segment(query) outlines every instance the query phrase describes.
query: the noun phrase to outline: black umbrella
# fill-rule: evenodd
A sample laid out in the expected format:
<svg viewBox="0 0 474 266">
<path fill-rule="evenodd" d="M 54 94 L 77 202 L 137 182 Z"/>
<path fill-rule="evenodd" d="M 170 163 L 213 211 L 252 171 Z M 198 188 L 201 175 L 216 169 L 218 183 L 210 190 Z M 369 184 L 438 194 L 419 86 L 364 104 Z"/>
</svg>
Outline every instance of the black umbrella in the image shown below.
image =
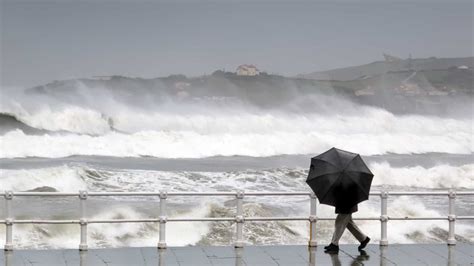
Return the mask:
<svg viewBox="0 0 474 266">
<path fill-rule="evenodd" d="M 326 204 L 340 208 L 350 208 L 363 201 L 368 199 L 373 175 L 361 158 L 360 155 L 334 148 L 331 149 L 311 159 L 311 164 L 309 173 L 306 181 L 317 197 L 320 203 Z"/>
</svg>

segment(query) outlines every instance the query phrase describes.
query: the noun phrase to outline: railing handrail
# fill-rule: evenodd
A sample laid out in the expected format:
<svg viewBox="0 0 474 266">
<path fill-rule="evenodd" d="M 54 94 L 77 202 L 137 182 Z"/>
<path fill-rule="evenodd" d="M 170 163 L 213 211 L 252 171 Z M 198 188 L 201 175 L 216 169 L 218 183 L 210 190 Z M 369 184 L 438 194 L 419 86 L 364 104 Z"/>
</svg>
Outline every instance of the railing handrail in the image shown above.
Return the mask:
<svg viewBox="0 0 474 266">
<path fill-rule="evenodd" d="M 450 194 L 450 191 L 374 191 L 368 194 L 372 196 L 379 196 L 384 192 L 390 195 L 403 196 L 408 196 L 412 195 L 419 196 L 445 196 Z M 10 192 L 16 196 L 32 196 L 49 197 L 60 196 L 64 197 L 73 196 L 80 196 L 80 192 L 23 192 L 25 191 L 19 192 L 3 191 L 5 192 L 0 192 L 0 196 L 4 196 Z M 103 192 L 91 192 L 87 191 L 87 196 L 152 196 L 159 197 L 162 192 L 127 192 L 123 191 Z M 245 191 L 245 196 L 310 196 L 313 192 L 306 191 L 284 192 L 286 191 L 276 192 L 272 192 L 264 191 L 260 192 L 256 191 Z M 240 192 L 221 192 L 217 191 L 213 192 L 183 192 L 169 191 L 171 192 L 166 192 L 168 196 L 235 196 Z M 474 190 L 462 190 L 460 191 L 456 191 L 456 195 L 474 195 Z"/>
<path fill-rule="evenodd" d="M 87 225 L 103 223 L 160 223 L 158 248 L 166 248 L 165 233 L 167 222 L 236 222 L 236 236 L 235 247 L 243 247 L 243 222 L 274 221 L 310 221 L 310 237 L 309 246 L 316 246 L 316 221 L 321 220 L 335 220 L 333 217 L 317 217 L 317 198 L 311 191 L 298 191 L 292 192 L 282 191 L 278 192 L 258 191 L 244 191 L 240 190 L 233 192 L 181 192 L 177 191 L 143 192 L 90 192 L 86 191 L 72 192 L 16 192 L 10 191 L 0 192 L 0 196 L 4 197 L 6 206 L 5 219 L 0 220 L 0 224 L 6 224 L 6 235 L 5 250 L 13 250 L 12 236 L 14 224 L 79 224 L 81 228 L 81 238 L 79 250 L 87 250 Z M 354 217 L 353 220 L 381 220 L 381 236 L 380 245 L 388 245 L 387 234 L 387 221 L 392 220 L 449 220 L 448 245 L 455 245 L 455 220 L 474 220 L 474 216 L 467 215 L 463 216 L 456 216 L 454 205 L 456 196 L 474 195 L 474 190 L 466 190 L 456 191 L 452 190 L 446 191 L 376 191 L 370 192 L 370 196 L 381 196 L 381 215 L 377 217 Z M 107 197 L 116 196 L 125 197 L 132 196 L 159 197 L 160 207 L 159 217 L 155 218 L 129 219 L 88 219 L 86 213 L 86 200 L 90 197 Z M 31 197 L 29 196 L 46 197 L 80 197 L 80 219 L 55 220 L 35 219 L 27 219 L 17 220 L 12 217 L 11 202 L 14 197 Z M 236 196 L 236 217 L 206 217 L 202 218 L 180 217 L 167 217 L 166 212 L 166 201 L 169 196 L 183 197 L 190 196 Z M 243 196 L 310 196 L 310 216 L 276 217 L 257 217 L 253 216 L 244 217 L 243 212 Z M 387 213 L 388 196 L 449 196 L 449 214 L 445 216 L 435 216 L 425 217 L 421 216 L 391 217 Z"/>
<path fill-rule="evenodd" d="M 16 219 L 11 221 L 14 224 L 80 224 L 81 220 L 77 219 L 44 220 L 42 219 Z M 291 217 L 281 216 L 265 216 L 261 217 L 255 216 L 244 216 L 243 221 L 308 221 L 311 219 L 306 216 L 295 216 Z M 176 217 L 174 218 L 167 218 L 167 222 L 216 222 L 235 221 L 235 217 L 204 217 L 200 218 L 182 217 Z M 158 218 L 143 218 L 141 219 L 87 219 L 88 224 L 101 223 L 156 223 L 161 220 Z M 388 220 L 449 220 L 449 217 L 431 216 L 416 216 L 394 217 L 389 216 Z M 353 220 L 380 220 L 380 217 L 352 217 Z M 461 220 L 467 220 L 474 219 L 474 216 L 456 216 L 456 219 Z M 319 217 L 318 215 L 317 220 L 322 220 L 331 221 L 337 219 L 334 217 Z M 0 224 L 5 224 L 8 220 L 0 220 Z"/>
</svg>

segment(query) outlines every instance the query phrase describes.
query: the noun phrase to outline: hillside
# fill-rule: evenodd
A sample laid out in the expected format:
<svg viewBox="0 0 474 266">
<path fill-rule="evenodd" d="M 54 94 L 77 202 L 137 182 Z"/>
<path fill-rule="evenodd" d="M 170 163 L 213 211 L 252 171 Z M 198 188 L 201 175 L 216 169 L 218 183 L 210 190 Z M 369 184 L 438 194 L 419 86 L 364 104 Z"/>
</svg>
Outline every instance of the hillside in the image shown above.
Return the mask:
<svg viewBox="0 0 474 266">
<path fill-rule="evenodd" d="M 433 58 L 417 59 L 410 59 L 387 61 L 379 61 L 363 65 L 342 68 L 299 75 L 300 78 L 322 80 L 337 80 L 344 81 L 376 76 L 389 72 L 406 71 L 413 71 L 436 70 L 447 69 L 455 67 L 466 66 L 473 70 L 474 66 L 474 57 L 456 58 L 439 58 L 431 57 Z"/>
<path fill-rule="evenodd" d="M 346 68 L 326 72 L 348 77 L 356 73 L 367 74 L 355 79 L 347 80 L 326 79 L 321 80 L 299 77 L 287 77 L 262 73 L 256 76 L 242 76 L 229 72 L 217 71 L 210 75 L 195 77 L 180 75 L 149 79 L 118 76 L 57 81 L 30 89 L 29 92 L 40 93 L 72 98 L 83 97 L 82 88 L 102 93 L 106 92 L 126 102 L 137 102 L 141 98 L 146 97 L 150 104 L 159 104 L 171 101 L 188 102 L 195 102 L 209 99 L 224 102 L 239 101 L 262 108 L 284 108 L 294 106 L 301 108 L 319 108 L 313 104 L 308 104 L 308 98 L 315 99 L 322 95 L 340 96 L 362 104 L 382 107 L 390 111 L 399 113 L 426 112 L 441 112 L 453 105 L 472 102 L 473 95 L 474 73 L 472 67 L 472 58 L 452 59 L 413 59 L 411 70 L 403 70 L 402 62 L 378 62 L 358 67 Z M 392 70 L 377 74 L 375 65 L 388 65 Z M 469 61 L 471 65 L 466 66 Z"/>
</svg>

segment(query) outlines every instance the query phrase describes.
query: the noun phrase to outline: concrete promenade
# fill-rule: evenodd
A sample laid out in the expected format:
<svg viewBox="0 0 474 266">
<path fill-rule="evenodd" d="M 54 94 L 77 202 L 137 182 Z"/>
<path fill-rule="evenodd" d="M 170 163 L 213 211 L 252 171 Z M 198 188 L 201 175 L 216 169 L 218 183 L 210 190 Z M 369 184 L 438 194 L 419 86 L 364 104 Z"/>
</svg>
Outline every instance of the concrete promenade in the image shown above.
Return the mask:
<svg viewBox="0 0 474 266">
<path fill-rule="evenodd" d="M 305 246 L 248 246 L 238 249 L 231 247 L 208 246 L 172 247 L 162 250 L 153 247 L 137 248 L 93 249 L 88 251 L 68 250 L 20 250 L 0 252 L 0 265 L 13 266 L 21 265 L 48 266 L 76 265 L 81 266 L 117 265 L 126 266 L 153 265 L 164 266 L 228 266 L 259 266 L 282 265 L 286 266 L 313 265 L 460 265 L 474 265 L 474 245 L 459 243 L 453 247 L 445 244 L 394 244 L 384 247 L 374 244 L 366 246 L 365 252 L 359 252 L 356 245 L 341 245 L 339 255 L 328 255 L 323 252 L 323 245 L 312 249 Z"/>
</svg>

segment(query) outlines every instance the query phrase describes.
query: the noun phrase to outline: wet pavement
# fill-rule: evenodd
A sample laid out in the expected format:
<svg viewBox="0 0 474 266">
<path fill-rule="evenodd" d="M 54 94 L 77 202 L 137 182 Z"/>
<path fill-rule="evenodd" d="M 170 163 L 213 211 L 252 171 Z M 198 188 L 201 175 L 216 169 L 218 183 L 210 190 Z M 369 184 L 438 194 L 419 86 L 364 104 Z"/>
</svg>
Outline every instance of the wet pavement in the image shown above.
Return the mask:
<svg viewBox="0 0 474 266">
<path fill-rule="evenodd" d="M 47 266 L 78 265 L 83 266 L 114 265 L 133 266 L 137 265 L 182 266 L 188 265 L 193 266 L 224 266 L 228 265 L 237 266 L 258 266 L 281 265 L 287 266 L 312 265 L 474 265 L 474 244 L 458 244 L 454 246 L 449 246 L 445 244 L 394 244 L 384 247 L 373 244 L 366 247 L 365 252 L 359 252 L 356 245 L 341 245 L 339 254 L 335 255 L 324 254 L 323 245 L 312 249 L 305 246 L 248 246 L 241 248 L 218 246 L 204 246 L 172 247 L 162 250 L 153 247 L 137 248 L 93 249 L 88 251 L 68 250 L 20 250 L 0 252 L 0 265 L 10 266 L 23 265 Z"/>
</svg>

